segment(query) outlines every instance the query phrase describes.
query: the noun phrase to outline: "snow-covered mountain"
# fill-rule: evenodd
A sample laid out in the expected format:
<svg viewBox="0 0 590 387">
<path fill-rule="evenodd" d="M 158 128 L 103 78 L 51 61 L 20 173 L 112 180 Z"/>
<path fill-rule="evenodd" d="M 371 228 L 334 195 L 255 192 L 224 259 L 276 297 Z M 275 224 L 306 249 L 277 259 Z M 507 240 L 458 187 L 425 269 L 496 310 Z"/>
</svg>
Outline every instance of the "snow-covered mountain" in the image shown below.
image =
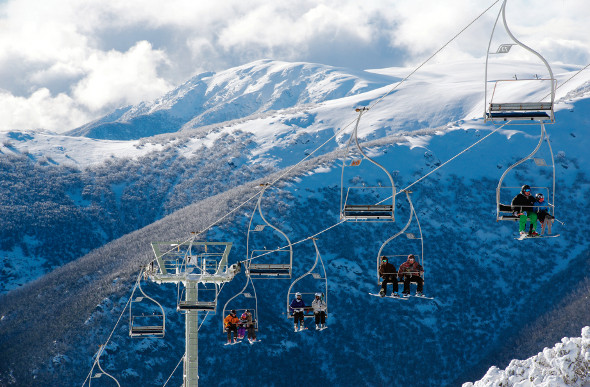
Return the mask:
<svg viewBox="0 0 590 387">
<path fill-rule="evenodd" d="M 397 197 L 396 224 L 338 224 L 341 161 L 356 115 L 353 108 L 379 102 L 364 114 L 358 129 L 362 144 L 394 176 L 397 189 L 407 187 L 497 128 L 483 123 L 482 60 L 469 60 L 428 66 L 401 85 L 393 84 L 315 103 L 281 103 L 210 125 L 186 124 L 199 117 L 186 113 L 180 131 L 132 141 L 101 140 L 39 132 L 1 134 L 3 171 L 2 209 L 10 215 L 11 232 L 2 234 L 2 252 L 12 253 L 2 274 L 14 284 L 0 299 L 0 355 L 10 361 L 0 364 L 0 382 L 29 383 L 31 376 L 47 385 L 65 381 L 81 385 L 99 343 L 104 343 L 123 309 L 140 266 L 152 259 L 149 241 L 186 239 L 191 231 L 204 229 L 255 193 L 258 184 L 281 177 L 280 187 L 270 192 L 263 203 L 267 218 L 297 242 L 324 229 L 317 242 L 326 262 L 330 286 L 330 329 L 321 334 L 292 334 L 282 306 L 290 281 L 263 281 L 258 285 L 262 346 L 222 347 L 219 314 L 205 319 L 200 333 L 201 382 L 216 385 L 249 382 L 254 385 L 281 385 L 291 383 L 323 383 L 333 385 L 385 385 L 393 380 L 406 385 L 456 385 L 479 378 L 493 363 L 501 367 L 513 358 L 501 354 L 507 343 L 522 333 L 521 328 L 549 312 L 587 277 L 590 243 L 585 233 L 571 232 L 569 224 L 578 224 L 590 191 L 588 127 L 590 123 L 590 74 L 582 72 L 558 90 L 557 123 L 548 127 L 556 160 L 558 218 L 567 226 L 555 225 L 560 238 L 521 242 L 514 240 L 515 224 L 495 221 L 495 187 L 503 170 L 531 151 L 538 142 L 538 126 L 507 126 L 412 187 L 412 199 L 424 234 L 426 290 L 436 301 L 399 302 L 367 296 L 376 290 L 375 258 L 380 245 L 404 226 L 410 211 L 403 194 Z M 165 305 L 168 318 L 166 339 L 129 339 L 125 322 L 118 326 L 101 359 L 103 366 L 126 385 L 163 385 L 183 353 L 183 319 L 175 310 L 176 289 L 147 283 L 143 287 Z M 232 262 L 244 259 L 250 202 L 207 233 L 207 239 L 233 241 Z M 529 162 L 507 178 L 506 185 L 520 186 L 524 182 L 546 185 L 552 178 Z M 345 177 L 345 184 L 376 184 L 384 178 L 365 161 Z M 297 245 L 293 271 L 297 277 L 309 269 L 313 249 L 303 242 Z M 46 258 L 48 245 L 78 258 L 42 266 L 32 274 L 25 269 Z M 400 237 L 388 246 L 388 254 L 405 253 L 415 241 Z M 244 285 L 242 275 L 222 290 L 219 302 L 224 303 Z M 555 64 L 554 69 L 561 84 L 577 72 L 577 67 Z M 411 69 L 396 68 L 372 70 L 393 80 L 403 78 Z M 47 215 L 37 227 L 24 227 L 27 211 Z M 72 212 L 77 226 L 60 229 L 59 221 Z M 559 339 L 548 335 L 536 345 L 550 346 Z M 28 185 L 43 186 L 42 195 L 27 193 Z M 326 95 L 346 79 L 327 84 Z M 225 365 L 240 360 L 230 376 Z M 550 160 L 546 146 L 537 156 Z M 129 110 L 149 109 L 147 103 Z M 179 370 L 171 380 L 180 384 Z M 287 170 L 308 155 L 309 160 Z M 12 278 L 25 278 L 23 287 Z M 471 374 L 484 366 L 476 378 Z M 242 68 L 257 68 L 260 62 Z"/>
<path fill-rule="evenodd" d="M 552 348 L 545 348 L 535 356 L 524 360 L 512 360 L 506 369 L 502 370 L 492 366 L 482 379 L 474 383 L 464 383 L 463 387 L 521 386 L 556 387 L 576 386 L 581 387 L 590 387 L 590 327 L 586 326 L 582 330 L 581 337 L 565 337 Z"/>
<path fill-rule="evenodd" d="M 395 82 L 396 78 L 367 72 L 357 73 L 324 65 L 305 63 L 291 63 L 266 60 L 262 60 L 218 73 L 205 73 L 197 75 L 182 85 L 157 100 L 123 108 L 95 121 L 69 132 L 70 135 L 113 140 L 131 140 L 163 133 L 175 132 L 182 128 L 194 128 L 224 122 L 270 111 L 298 107 L 357 94 Z"/>
</svg>

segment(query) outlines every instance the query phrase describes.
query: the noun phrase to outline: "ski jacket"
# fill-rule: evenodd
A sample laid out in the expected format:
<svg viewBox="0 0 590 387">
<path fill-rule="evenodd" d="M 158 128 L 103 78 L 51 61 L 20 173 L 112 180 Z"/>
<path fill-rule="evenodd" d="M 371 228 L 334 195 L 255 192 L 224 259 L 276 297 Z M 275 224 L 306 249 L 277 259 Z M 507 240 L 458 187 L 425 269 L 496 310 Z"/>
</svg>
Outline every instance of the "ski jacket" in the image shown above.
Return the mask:
<svg viewBox="0 0 590 387">
<path fill-rule="evenodd" d="M 304 311 L 305 305 L 303 299 L 298 300 L 296 297 L 290 304 L 290 309 L 295 312 L 300 312 Z"/>
<path fill-rule="evenodd" d="M 314 313 L 318 313 L 324 311 L 324 313 L 327 309 L 327 306 L 325 302 L 320 298 L 321 299 L 314 299 L 314 302 L 313 300 L 312 305 Z"/>
<path fill-rule="evenodd" d="M 388 275 L 392 276 L 396 274 L 396 270 L 394 265 L 388 262 L 386 263 L 382 263 L 379 268 L 379 276 L 383 278 L 387 275 Z"/>
<path fill-rule="evenodd" d="M 231 325 L 235 325 L 237 326 L 240 322 L 239 318 L 236 316 L 232 316 L 230 313 L 224 320 L 224 326 L 227 328 L 233 326 Z"/>
<path fill-rule="evenodd" d="M 412 264 L 408 261 L 405 261 L 400 267 L 398 273 L 398 277 L 402 278 L 405 276 L 412 276 L 414 275 L 419 276 L 424 270 L 422 266 L 417 262 L 415 260 Z"/>
<path fill-rule="evenodd" d="M 245 313 L 242 315 L 242 319 L 244 322 L 246 327 L 250 327 L 254 325 L 253 322 L 253 316 L 250 312 L 250 314 Z"/>
<path fill-rule="evenodd" d="M 549 206 L 549 204 L 545 201 L 542 203 L 538 201 L 536 201 L 534 202 L 533 211 L 537 213 L 538 213 L 542 211 L 548 212 Z"/>
<path fill-rule="evenodd" d="M 535 202 L 535 198 L 531 195 L 528 197 L 521 193 L 520 193 L 514 197 L 511 204 L 513 212 L 520 213 L 529 212 L 533 211 L 533 207 Z"/>
</svg>

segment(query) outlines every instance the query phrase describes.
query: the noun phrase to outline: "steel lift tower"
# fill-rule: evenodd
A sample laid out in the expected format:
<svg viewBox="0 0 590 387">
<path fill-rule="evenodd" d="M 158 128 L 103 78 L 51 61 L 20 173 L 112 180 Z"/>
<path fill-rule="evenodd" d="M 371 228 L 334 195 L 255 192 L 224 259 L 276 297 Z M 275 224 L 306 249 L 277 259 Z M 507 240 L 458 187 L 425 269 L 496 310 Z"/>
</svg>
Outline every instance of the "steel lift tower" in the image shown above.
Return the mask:
<svg viewBox="0 0 590 387">
<path fill-rule="evenodd" d="M 152 242 L 152 246 L 155 256 L 155 260 L 146 270 L 147 278 L 159 284 L 166 283 L 183 284 L 184 289 L 178 293 L 177 307 L 178 311 L 185 314 L 185 345 L 183 387 L 198 387 L 198 345 L 199 311 L 210 313 L 215 313 L 217 304 L 217 298 L 221 285 L 232 280 L 240 270 L 240 263 L 228 266 L 228 257 L 232 246 L 232 242 L 202 242 L 193 240 L 186 242 Z"/>
</svg>

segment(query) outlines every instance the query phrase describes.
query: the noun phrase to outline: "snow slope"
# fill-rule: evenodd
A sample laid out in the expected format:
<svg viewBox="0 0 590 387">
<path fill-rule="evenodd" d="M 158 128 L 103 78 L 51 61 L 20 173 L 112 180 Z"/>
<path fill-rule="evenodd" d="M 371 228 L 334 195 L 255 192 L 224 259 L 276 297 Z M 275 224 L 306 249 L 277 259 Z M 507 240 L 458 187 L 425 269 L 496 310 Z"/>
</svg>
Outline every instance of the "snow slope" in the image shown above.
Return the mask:
<svg viewBox="0 0 590 387">
<path fill-rule="evenodd" d="M 581 337 L 564 338 L 552 348 L 546 348 L 537 355 L 525 360 L 513 360 L 506 369 L 502 370 L 492 366 L 482 379 L 473 383 L 464 383 L 462 387 L 485 387 L 489 386 L 520 387 L 564 387 L 568 386 L 585 387 L 590 386 L 590 327 L 586 326 L 582 330 Z"/>
</svg>

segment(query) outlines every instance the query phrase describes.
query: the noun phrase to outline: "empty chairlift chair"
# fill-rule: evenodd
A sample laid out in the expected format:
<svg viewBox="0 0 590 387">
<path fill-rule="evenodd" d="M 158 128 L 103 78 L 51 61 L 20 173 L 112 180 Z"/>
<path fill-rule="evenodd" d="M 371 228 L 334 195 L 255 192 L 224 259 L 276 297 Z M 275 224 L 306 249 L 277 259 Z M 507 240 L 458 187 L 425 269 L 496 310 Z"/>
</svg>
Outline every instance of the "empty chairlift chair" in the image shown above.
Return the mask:
<svg viewBox="0 0 590 387">
<path fill-rule="evenodd" d="M 484 120 L 499 124 L 527 124 L 554 123 L 554 105 L 556 82 L 551 68 L 546 60 L 537 52 L 519 41 L 511 32 L 506 21 L 506 8 L 507 0 L 504 0 L 490 36 L 486 58 L 485 77 L 485 105 Z M 497 67 L 490 64 L 490 59 L 504 57 L 510 54 L 512 46 L 521 47 L 539 59 L 544 65 L 548 74 L 548 78 L 531 77 L 520 78 L 516 75 L 510 79 L 500 79 L 490 80 L 491 75 L 489 69 Z M 514 43 L 501 44 L 495 52 L 490 52 L 491 46 L 498 20 L 502 16 L 503 26 L 509 37 Z M 534 91 L 539 89 L 540 86 L 546 100 L 513 100 L 512 94 L 516 91 L 525 91 L 525 94 L 534 94 Z M 488 86 L 490 82 L 494 84 L 493 90 L 488 100 Z"/>
<path fill-rule="evenodd" d="M 394 221 L 395 199 L 395 185 L 392 177 L 385 167 L 378 163 L 368 156 L 360 145 L 358 139 L 358 128 L 362 115 L 369 109 L 365 107 L 355 109 L 359 114 L 352 134 L 347 146 L 347 152 L 342 164 L 341 183 L 340 220 L 360 222 L 373 221 Z M 369 186 L 346 186 L 345 177 L 345 170 L 349 170 L 360 166 L 364 159 L 376 166 L 383 171 L 389 185 Z M 350 157 L 352 143 L 353 141 L 360 158 L 357 159 Z M 350 158 L 350 163 L 346 162 Z"/>
<path fill-rule="evenodd" d="M 261 202 L 266 189 L 271 185 L 267 184 L 262 184 L 258 200 L 250 218 L 247 235 L 247 250 L 250 254 L 247 258 L 248 264 L 246 268 L 247 275 L 257 279 L 290 279 L 292 274 L 293 249 L 290 240 L 286 234 L 277 227 L 268 222 L 261 210 Z M 265 234 L 269 228 L 281 236 L 279 238 L 284 240 L 286 247 L 274 249 L 256 249 L 252 248 L 254 236 L 265 240 L 264 232 Z M 254 219 L 257 212 L 262 223 L 258 224 L 253 227 Z"/>
<path fill-rule="evenodd" d="M 137 283 L 137 288 L 142 295 L 135 296 L 135 291 L 130 302 L 129 315 L 129 335 L 132 337 L 164 337 L 165 333 L 165 313 L 163 307 L 151 297 L 147 296 L 141 287 L 141 279 Z"/>
</svg>

